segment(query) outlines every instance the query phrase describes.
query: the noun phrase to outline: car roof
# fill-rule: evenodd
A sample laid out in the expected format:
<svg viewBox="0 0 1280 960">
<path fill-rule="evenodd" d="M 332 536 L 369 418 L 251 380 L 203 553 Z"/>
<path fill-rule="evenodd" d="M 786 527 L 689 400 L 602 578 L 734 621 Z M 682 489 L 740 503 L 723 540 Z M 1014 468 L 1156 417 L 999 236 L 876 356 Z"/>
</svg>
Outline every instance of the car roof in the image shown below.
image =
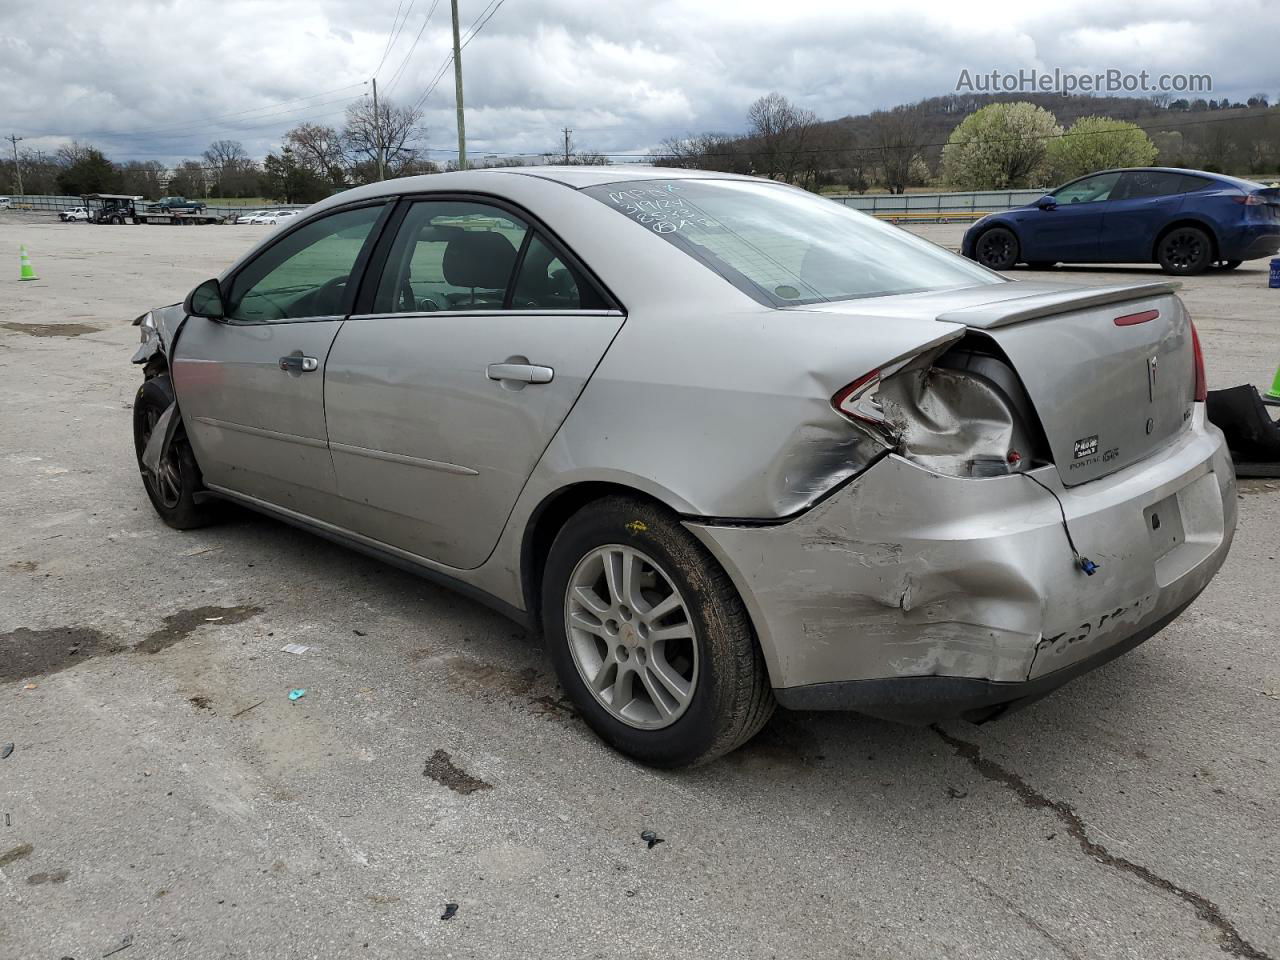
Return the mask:
<svg viewBox="0 0 1280 960">
<path fill-rule="evenodd" d="M 472 171 L 512 174 L 537 177 L 556 182 L 578 189 L 605 184 L 651 179 L 684 179 L 759 180 L 759 178 L 715 171 L 662 167 L 645 164 L 624 163 L 604 165 L 554 165 L 523 167 L 493 168 L 489 171 Z"/>
<path fill-rule="evenodd" d="M 1266 185 L 1257 182 L 1224 174 L 1195 169 L 1171 167 L 1137 167 L 1115 168 L 1097 171 L 1083 176 L 1093 176 L 1108 173 L 1143 172 L 1155 172 L 1186 175 L 1202 177 L 1221 182 L 1246 190 L 1261 189 Z M 1084 178 L 1079 176 L 1076 180 Z"/>
</svg>

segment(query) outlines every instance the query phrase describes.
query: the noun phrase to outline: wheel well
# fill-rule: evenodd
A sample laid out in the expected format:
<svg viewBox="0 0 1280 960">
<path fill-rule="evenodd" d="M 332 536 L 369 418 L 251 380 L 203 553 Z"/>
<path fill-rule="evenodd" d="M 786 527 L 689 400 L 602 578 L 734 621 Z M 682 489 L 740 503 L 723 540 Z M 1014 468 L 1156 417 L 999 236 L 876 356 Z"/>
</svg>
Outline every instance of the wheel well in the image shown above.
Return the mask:
<svg viewBox="0 0 1280 960">
<path fill-rule="evenodd" d="M 541 602 L 542 580 L 546 559 L 556 536 L 569 518 L 590 503 L 605 497 L 621 495 L 656 504 L 666 509 L 671 509 L 657 499 L 625 485 L 608 482 L 582 482 L 562 489 L 547 497 L 534 511 L 526 527 L 521 554 L 521 579 L 526 609 L 535 628 L 541 630 Z"/>
<path fill-rule="evenodd" d="M 1212 257 L 1215 261 L 1218 257 L 1219 243 L 1215 231 L 1207 224 L 1202 221 L 1194 219 L 1181 219 L 1168 224 L 1159 232 L 1153 245 L 1151 258 L 1153 262 L 1159 262 L 1159 246 L 1164 237 L 1173 230 L 1182 227 L 1192 227 L 1203 231 L 1208 235 L 1212 248 Z"/>
<path fill-rule="evenodd" d="M 1017 246 L 1019 255 L 1021 255 L 1021 239 L 1018 233 L 1011 224 L 1004 221 L 995 221 L 985 226 L 974 238 L 973 247 L 973 251 L 976 257 L 978 244 L 985 235 L 995 229 L 1002 229 L 1010 233 L 1013 237 Z"/>
</svg>

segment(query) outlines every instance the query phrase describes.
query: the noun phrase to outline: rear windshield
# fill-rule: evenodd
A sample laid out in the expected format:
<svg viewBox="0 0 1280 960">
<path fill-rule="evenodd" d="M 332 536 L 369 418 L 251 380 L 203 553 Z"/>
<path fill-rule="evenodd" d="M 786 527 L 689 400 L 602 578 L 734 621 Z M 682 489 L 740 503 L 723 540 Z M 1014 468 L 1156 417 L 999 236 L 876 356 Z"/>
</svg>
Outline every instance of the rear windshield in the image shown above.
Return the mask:
<svg viewBox="0 0 1280 960">
<path fill-rule="evenodd" d="M 763 304 L 783 306 L 926 291 L 1004 282 L 1000 277 L 929 242 L 838 203 L 793 188 L 767 182 L 673 179 L 633 181 L 590 187 L 583 191 L 681 249 Z"/>
</svg>

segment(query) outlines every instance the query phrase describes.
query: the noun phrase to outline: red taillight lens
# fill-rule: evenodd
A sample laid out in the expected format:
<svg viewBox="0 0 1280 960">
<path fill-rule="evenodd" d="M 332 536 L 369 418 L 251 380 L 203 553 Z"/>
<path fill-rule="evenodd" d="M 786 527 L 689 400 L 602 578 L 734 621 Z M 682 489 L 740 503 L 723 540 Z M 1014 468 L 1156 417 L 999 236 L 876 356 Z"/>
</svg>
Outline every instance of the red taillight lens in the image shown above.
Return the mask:
<svg viewBox="0 0 1280 960">
<path fill-rule="evenodd" d="M 884 415 L 875 397 L 881 382 L 881 371 L 877 369 L 866 374 L 844 387 L 833 396 L 831 402 L 834 409 L 844 416 L 880 427 L 885 425 Z"/>
<path fill-rule="evenodd" d="M 1249 194 L 1245 195 L 1238 195 L 1231 197 L 1234 201 L 1242 205 L 1249 206 L 1258 206 L 1266 204 L 1266 200 L 1258 194 Z"/>
<path fill-rule="evenodd" d="M 1203 353 L 1197 331 L 1193 322 L 1191 328 L 1194 363 L 1194 401 L 1199 402 L 1207 402 L 1207 381 Z"/>
</svg>

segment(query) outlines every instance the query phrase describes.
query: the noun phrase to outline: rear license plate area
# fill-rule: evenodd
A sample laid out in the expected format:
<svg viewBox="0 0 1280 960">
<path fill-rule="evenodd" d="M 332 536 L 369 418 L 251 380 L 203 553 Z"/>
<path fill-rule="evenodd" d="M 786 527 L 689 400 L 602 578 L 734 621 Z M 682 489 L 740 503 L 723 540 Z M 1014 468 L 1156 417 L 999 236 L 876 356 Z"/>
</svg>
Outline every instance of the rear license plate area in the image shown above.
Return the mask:
<svg viewBox="0 0 1280 960">
<path fill-rule="evenodd" d="M 1178 494 L 1174 494 L 1144 509 L 1144 518 L 1151 545 L 1151 555 L 1157 561 L 1185 542 L 1185 534 Z"/>
</svg>

